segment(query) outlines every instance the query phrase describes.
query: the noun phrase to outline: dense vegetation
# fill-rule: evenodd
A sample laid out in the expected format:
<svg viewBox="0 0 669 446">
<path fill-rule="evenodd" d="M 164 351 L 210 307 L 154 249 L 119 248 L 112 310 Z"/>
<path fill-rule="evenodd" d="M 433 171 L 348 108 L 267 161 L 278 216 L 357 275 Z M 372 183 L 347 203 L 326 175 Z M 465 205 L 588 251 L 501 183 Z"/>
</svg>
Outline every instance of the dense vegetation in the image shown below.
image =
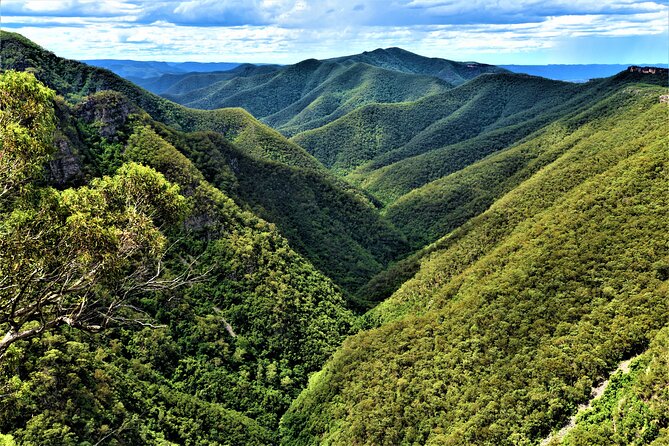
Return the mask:
<svg viewBox="0 0 669 446">
<path fill-rule="evenodd" d="M 458 171 L 413 190 L 401 197 L 386 208 L 386 216 L 407 234 L 414 246 L 421 247 L 438 239 L 485 210 L 498 198 L 558 158 L 567 151 L 576 148 L 607 146 L 610 150 L 616 147 L 622 149 L 630 146 L 638 137 L 653 138 L 647 135 L 653 121 L 659 130 L 662 124 L 661 116 L 653 108 L 659 95 L 648 93 L 630 94 L 629 87 L 624 84 L 608 93 L 602 100 L 589 102 L 586 106 L 578 107 L 569 115 L 552 123 L 523 141 Z"/>
<path fill-rule="evenodd" d="M 558 444 L 569 446 L 584 444 L 596 446 L 612 445 L 621 446 L 651 444 L 659 446 L 669 441 L 669 373 L 669 329 L 664 328 L 656 335 L 648 349 L 643 355 L 633 361 L 629 372 L 620 371 L 613 376 L 603 396 L 596 400 L 591 409 L 579 415 L 575 425 L 561 441 L 556 440 L 547 444 L 554 446 Z"/>
<path fill-rule="evenodd" d="M 211 73 L 192 73 L 181 75 L 168 75 L 140 81 L 140 85 L 171 100 L 194 108 L 211 109 L 222 107 L 241 107 L 288 136 L 322 126 L 366 104 L 413 101 L 429 95 L 442 92 L 484 73 L 497 73 L 506 71 L 497 67 L 483 64 L 455 62 L 436 58 L 427 58 L 396 48 L 391 48 L 320 61 L 311 59 L 287 67 L 243 65 L 227 72 Z"/>
<path fill-rule="evenodd" d="M 88 123 L 101 122 L 115 132 L 135 109 L 143 109 L 153 118 L 166 125 L 156 125 L 157 130 L 191 159 L 209 182 L 221 189 L 243 207 L 276 224 L 295 250 L 306 256 L 350 295 L 389 262 L 407 249 L 404 237 L 380 216 L 375 203 L 351 185 L 336 178 L 324 169 L 320 163 L 301 148 L 262 124 L 240 109 L 226 109 L 206 111 L 188 109 L 153 95 L 106 71 L 56 57 L 16 34 L 4 33 L 2 42 L 3 66 L 10 68 L 38 67 L 36 76 L 60 94 L 73 100 L 101 89 L 110 89 L 123 95 L 96 95 L 79 105 Z M 172 118 L 184 122 L 197 118 L 202 122 L 195 126 L 180 125 L 174 128 Z M 234 130 L 226 130 L 219 126 L 221 122 L 234 123 Z M 76 135 L 64 143 L 71 148 L 76 145 Z M 101 152 L 114 150 L 108 145 L 102 148 L 98 137 L 97 144 Z M 177 130 L 192 129 L 205 132 L 189 134 Z M 90 158 L 85 165 L 96 161 Z M 81 76 L 89 77 L 85 83 Z M 103 135 L 108 141 L 111 135 Z"/>
<path fill-rule="evenodd" d="M 229 85 L 230 91 L 264 78 L 268 84 L 242 99 L 260 106 L 290 105 L 272 117 L 299 125 L 333 117 L 323 111 L 331 105 L 346 114 L 321 128 L 299 134 L 291 142 L 241 109 L 193 110 L 162 99 L 106 71 L 56 57 L 18 35 L 1 32 L 0 97 L 0 444 L 316 445 L 439 444 L 531 445 L 558 431 L 623 359 L 635 357 L 629 372 L 613 374 L 608 389 L 563 437 L 555 437 L 550 445 L 661 444 L 668 442 L 669 224 L 669 168 L 667 78 L 629 73 L 578 85 L 506 73 L 491 67 L 423 58 L 392 48 L 330 61 L 307 61 L 289 68 L 241 66 L 236 71 L 162 79 L 162 86 L 189 95 L 189 86 Z M 258 99 L 282 86 L 286 95 L 263 102 Z M 409 102 L 378 104 L 397 94 Z M 295 142 L 314 144 L 308 153 Z"/>
<path fill-rule="evenodd" d="M 159 125 L 138 109 L 122 124 L 96 119 L 89 121 L 92 101 L 98 109 L 121 103 L 117 93 L 101 93 L 74 107 L 59 102 L 59 125 L 69 122 L 91 158 L 103 146 L 112 151 L 106 163 L 94 164 L 76 179 L 89 185 L 58 191 L 42 184 L 38 170 L 55 147 L 50 141 L 48 121 L 54 122 L 53 93 L 41 86 L 32 75 L 8 71 L 2 75 L 2 97 L 13 101 L 2 103 L 2 122 L 13 122 L 2 135 L 4 156 L 3 162 L 28 166 L 17 180 L 16 169 L 3 170 L 3 188 L 14 192 L 3 195 L 2 242 L 3 293 L 2 303 L 19 302 L 19 309 L 5 307 L 0 327 L 13 338 L 0 367 L 4 396 L 0 430 L 11 433 L 22 444 L 45 444 L 62 439 L 63 445 L 96 439 L 116 443 L 266 444 L 272 441 L 279 417 L 306 382 L 308 373 L 317 369 L 348 332 L 352 319 L 336 287 L 290 248 L 274 226 L 242 210 L 206 180 L 194 165 L 151 128 Z M 158 229 L 171 222 L 178 225 L 163 235 Z M 36 153 L 22 151 L 23 146 L 40 148 Z M 40 108 L 30 98 L 41 94 Z M 39 299 L 36 307 L 23 299 Z M 59 285 L 59 294 L 54 298 L 53 285 Z M 26 116 L 22 108 L 38 110 Z M 14 274 L 18 266 L 28 272 Z"/>
<path fill-rule="evenodd" d="M 190 107 L 205 109 L 213 109 L 221 107 L 242 107 L 271 126 L 280 130 L 285 134 L 294 134 L 304 130 L 321 126 L 364 104 L 379 102 L 397 102 L 417 99 L 423 96 L 447 90 L 452 85 L 433 77 L 408 74 L 387 70 L 363 63 L 347 64 L 309 59 L 297 64 L 270 71 L 262 67 L 254 68 L 252 72 L 224 73 L 212 76 L 215 82 L 197 89 L 192 89 L 206 79 L 203 75 L 187 77 L 162 94 L 167 98 Z M 184 92 L 183 85 L 189 85 Z M 194 85 L 191 80 L 198 80 Z"/>
<path fill-rule="evenodd" d="M 520 123 L 529 128 L 527 120 L 551 107 L 563 103 L 583 87 L 522 75 L 498 74 L 484 76 L 450 91 L 409 103 L 371 105 L 357 110 L 321 128 L 299 134 L 292 139 L 304 147 L 328 167 L 347 172 L 360 167 L 350 178 L 367 182 L 375 181 L 376 170 L 410 157 L 468 140 L 486 132 L 494 132 L 500 128 L 511 127 Z M 397 175 L 397 179 L 403 187 L 413 177 Z M 473 152 L 475 156 L 485 156 L 469 148 L 458 151 L 459 156 Z M 506 141 L 523 136 L 517 131 L 505 137 Z M 380 191 L 379 197 L 385 200 L 388 194 Z M 408 192 L 406 188 L 394 194 Z M 499 133 L 494 140 L 502 139 Z"/>
<path fill-rule="evenodd" d="M 659 329 L 667 324 L 669 295 L 667 207 L 666 197 L 669 192 L 669 153 L 665 136 L 667 108 L 657 101 L 662 89 L 634 87 L 626 91 L 645 114 L 625 127 L 609 129 L 630 143 L 621 148 L 600 143 L 574 148 L 495 203 L 490 210 L 448 237 L 423 263 L 418 274 L 369 316 L 380 327 L 351 337 L 296 401 L 282 422 L 284 444 L 531 444 L 565 421 L 578 403 L 588 399 L 591 385 L 623 358 L 643 350 Z"/>
</svg>

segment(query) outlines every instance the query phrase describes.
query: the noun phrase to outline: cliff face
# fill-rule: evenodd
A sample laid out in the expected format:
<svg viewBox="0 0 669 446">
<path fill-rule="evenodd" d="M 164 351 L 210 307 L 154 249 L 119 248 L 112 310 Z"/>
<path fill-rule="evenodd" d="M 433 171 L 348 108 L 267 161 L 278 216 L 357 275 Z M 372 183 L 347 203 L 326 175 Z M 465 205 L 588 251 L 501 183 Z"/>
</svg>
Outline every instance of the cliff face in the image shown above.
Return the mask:
<svg viewBox="0 0 669 446">
<path fill-rule="evenodd" d="M 71 184 L 81 182 L 83 175 L 82 164 L 69 139 L 61 138 L 56 143 L 58 150 L 53 160 L 49 162 L 48 169 L 48 177 L 49 183 L 59 187 L 64 187 Z"/>
<path fill-rule="evenodd" d="M 122 126 L 125 125 L 130 114 L 137 112 L 137 108 L 124 96 L 118 92 L 110 91 L 104 91 L 90 96 L 77 106 L 75 110 L 77 114 L 82 120 L 88 124 L 92 124 L 98 127 L 100 136 L 107 138 L 113 137 Z"/>
</svg>

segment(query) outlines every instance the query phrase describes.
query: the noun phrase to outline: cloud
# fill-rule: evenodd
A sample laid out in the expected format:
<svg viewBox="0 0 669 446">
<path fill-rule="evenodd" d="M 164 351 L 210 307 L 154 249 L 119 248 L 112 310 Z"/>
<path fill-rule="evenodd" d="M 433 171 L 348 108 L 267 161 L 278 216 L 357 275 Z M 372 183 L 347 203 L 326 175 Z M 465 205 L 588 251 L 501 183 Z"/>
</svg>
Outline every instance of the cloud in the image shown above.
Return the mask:
<svg viewBox="0 0 669 446">
<path fill-rule="evenodd" d="M 399 46 L 422 54 L 459 60 L 474 59 L 498 63 L 500 58 L 523 57 L 554 54 L 561 48 L 572 48 L 567 43 L 579 39 L 590 42 L 631 42 L 644 38 L 645 46 L 628 44 L 629 48 L 640 48 L 648 54 L 667 54 L 667 17 L 669 6 L 653 1 L 611 0 L 494 0 L 289 0 L 188 0 L 184 1 L 96 0 L 2 0 L 3 26 L 12 28 L 67 57 L 85 59 L 104 57 L 146 60 L 240 61 L 290 63 L 309 57 L 325 58 L 382 47 Z M 600 63 L 621 56 L 612 43 L 610 51 L 602 53 Z M 512 59 L 518 64 L 528 60 Z"/>
<path fill-rule="evenodd" d="M 107 0 L 103 1 L 95 0 L 2 0 L 0 8 L 3 17 L 12 16 L 47 17 L 113 17 L 130 16 L 142 12 L 142 2 L 135 0 Z"/>
</svg>

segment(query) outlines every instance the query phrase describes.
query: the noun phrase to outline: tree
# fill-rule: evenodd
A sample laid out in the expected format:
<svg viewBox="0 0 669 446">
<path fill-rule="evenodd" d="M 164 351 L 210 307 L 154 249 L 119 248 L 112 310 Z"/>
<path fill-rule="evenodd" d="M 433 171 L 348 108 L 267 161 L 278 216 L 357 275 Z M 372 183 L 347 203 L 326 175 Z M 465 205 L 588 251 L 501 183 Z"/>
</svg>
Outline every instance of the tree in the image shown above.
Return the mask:
<svg viewBox="0 0 669 446">
<path fill-rule="evenodd" d="M 29 73 L 6 72 L 0 75 L 0 139 L 2 146 L 0 153 L 0 320 L 0 330 L 6 334 L 0 339 L 0 359 L 13 342 L 31 337 L 63 324 L 91 331 L 100 331 L 115 321 L 123 321 L 140 310 L 133 305 L 133 297 L 146 291 L 176 287 L 188 281 L 187 273 L 174 277 L 166 277 L 162 263 L 167 241 L 160 227 L 177 223 L 185 216 L 187 205 L 178 188 L 153 169 L 133 163 L 124 164 L 114 176 L 95 179 L 88 186 L 60 191 L 47 187 L 40 187 L 34 182 L 53 149 L 50 145 L 54 125 L 53 95 Z"/>
</svg>

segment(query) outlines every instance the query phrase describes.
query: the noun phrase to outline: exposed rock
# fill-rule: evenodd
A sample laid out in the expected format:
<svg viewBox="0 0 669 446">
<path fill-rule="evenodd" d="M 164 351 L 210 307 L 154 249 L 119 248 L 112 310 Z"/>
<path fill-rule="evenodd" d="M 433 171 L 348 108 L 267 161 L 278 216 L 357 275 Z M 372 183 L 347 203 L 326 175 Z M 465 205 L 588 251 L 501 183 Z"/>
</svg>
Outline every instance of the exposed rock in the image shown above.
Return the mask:
<svg viewBox="0 0 669 446">
<path fill-rule="evenodd" d="M 100 136 L 113 139 L 117 131 L 121 127 L 127 122 L 129 115 L 137 111 L 136 107 L 121 93 L 110 91 L 103 91 L 90 96 L 76 106 L 75 111 L 78 116 L 88 124 L 93 124 L 98 128 Z"/>
<path fill-rule="evenodd" d="M 83 175 L 81 162 L 72 150 L 69 142 L 66 138 L 61 138 L 56 143 L 58 149 L 54 157 L 49 163 L 48 167 L 49 183 L 57 187 L 64 187 L 78 181 Z"/>
<path fill-rule="evenodd" d="M 659 102 L 662 103 L 669 103 L 669 95 L 661 95 L 659 98 Z"/>
</svg>

